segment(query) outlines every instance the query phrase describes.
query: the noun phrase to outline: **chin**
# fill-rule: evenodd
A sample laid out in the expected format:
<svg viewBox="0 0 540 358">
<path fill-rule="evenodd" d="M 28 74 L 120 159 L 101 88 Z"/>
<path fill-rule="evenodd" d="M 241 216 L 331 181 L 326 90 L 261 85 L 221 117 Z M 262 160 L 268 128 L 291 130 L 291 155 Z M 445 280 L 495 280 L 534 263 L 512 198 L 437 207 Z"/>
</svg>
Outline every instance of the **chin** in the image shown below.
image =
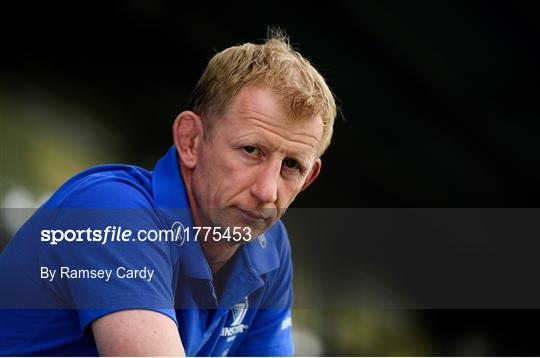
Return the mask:
<svg viewBox="0 0 540 358">
<path fill-rule="evenodd" d="M 235 206 L 224 209 L 214 209 L 214 215 L 209 215 L 209 221 L 213 223 L 210 225 L 225 228 L 229 227 L 232 231 L 234 227 L 244 228 L 249 227 L 251 230 L 252 241 L 265 232 L 279 219 L 276 215 L 276 212 L 271 213 L 268 217 L 260 218 L 252 217 L 241 209 Z M 212 212 L 208 213 L 212 214 Z"/>
</svg>

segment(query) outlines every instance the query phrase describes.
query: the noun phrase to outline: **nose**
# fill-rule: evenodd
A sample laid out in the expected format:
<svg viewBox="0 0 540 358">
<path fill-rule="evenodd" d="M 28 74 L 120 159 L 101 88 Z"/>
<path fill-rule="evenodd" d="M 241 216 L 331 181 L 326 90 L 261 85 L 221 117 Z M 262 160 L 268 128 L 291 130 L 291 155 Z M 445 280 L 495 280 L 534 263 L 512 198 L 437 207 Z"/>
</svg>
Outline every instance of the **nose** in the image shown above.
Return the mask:
<svg viewBox="0 0 540 358">
<path fill-rule="evenodd" d="M 256 178 L 251 188 L 251 193 L 262 203 L 273 203 L 277 201 L 278 193 L 278 186 L 280 178 L 281 168 L 281 162 L 277 160 L 273 162 L 269 160 L 260 165 L 260 170 L 257 174 Z"/>
</svg>

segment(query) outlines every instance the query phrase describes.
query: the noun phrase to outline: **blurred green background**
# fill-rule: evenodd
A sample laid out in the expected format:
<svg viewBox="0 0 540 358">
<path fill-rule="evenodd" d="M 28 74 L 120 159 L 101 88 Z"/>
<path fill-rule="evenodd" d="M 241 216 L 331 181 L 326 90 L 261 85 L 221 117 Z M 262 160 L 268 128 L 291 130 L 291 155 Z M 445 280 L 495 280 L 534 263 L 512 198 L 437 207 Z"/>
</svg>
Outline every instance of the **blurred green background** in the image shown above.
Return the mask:
<svg viewBox="0 0 540 358">
<path fill-rule="evenodd" d="M 418 207 L 536 207 L 540 198 L 539 64 L 540 6 L 538 2 L 470 1 L 368 1 L 229 3 L 134 0 L 61 4 L 53 3 L 1 5 L 0 106 L 0 203 L 3 208 L 38 207 L 58 186 L 74 174 L 90 166 L 105 163 L 128 163 L 151 169 L 171 144 L 172 119 L 186 106 L 191 91 L 212 54 L 236 43 L 262 41 L 268 26 L 281 26 L 289 32 L 292 43 L 321 71 L 338 98 L 344 117 L 337 120 L 333 144 L 323 158 L 323 172 L 313 187 L 298 197 L 295 208 Z M 540 315 L 536 310 L 390 310 L 327 308 L 320 306 L 295 308 L 294 317 L 298 355 L 539 355 L 535 328 Z M 295 283 L 298 296 L 342 290 L 344 297 L 369 288 L 354 285 L 354 274 L 345 283 L 341 279 L 318 281 L 326 265 L 301 266 L 303 261 L 317 261 L 306 242 L 324 248 L 326 242 L 291 236 L 295 259 Z M 335 264 L 355 260 L 354 247 L 337 250 L 334 244 L 325 257 Z M 5 214 L 0 229 L 1 247 L 6 244 L 21 219 Z"/>
</svg>

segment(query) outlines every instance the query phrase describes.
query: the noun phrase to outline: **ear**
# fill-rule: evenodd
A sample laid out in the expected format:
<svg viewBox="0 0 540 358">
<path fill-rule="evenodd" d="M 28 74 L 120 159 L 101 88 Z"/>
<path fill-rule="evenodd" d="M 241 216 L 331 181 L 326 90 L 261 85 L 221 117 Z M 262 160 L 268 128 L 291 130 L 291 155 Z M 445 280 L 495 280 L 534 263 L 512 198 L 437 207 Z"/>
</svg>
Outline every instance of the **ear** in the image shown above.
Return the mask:
<svg viewBox="0 0 540 358">
<path fill-rule="evenodd" d="M 313 166 L 309 175 L 308 176 L 301 189 L 301 191 L 305 190 L 318 176 L 320 174 L 322 163 L 321 159 L 319 158 Z"/>
<path fill-rule="evenodd" d="M 203 139 L 203 126 L 201 117 L 190 111 L 182 111 L 177 117 L 173 125 L 173 137 L 176 148 L 183 165 L 190 169 L 196 168 L 197 158 L 199 144 Z"/>
</svg>

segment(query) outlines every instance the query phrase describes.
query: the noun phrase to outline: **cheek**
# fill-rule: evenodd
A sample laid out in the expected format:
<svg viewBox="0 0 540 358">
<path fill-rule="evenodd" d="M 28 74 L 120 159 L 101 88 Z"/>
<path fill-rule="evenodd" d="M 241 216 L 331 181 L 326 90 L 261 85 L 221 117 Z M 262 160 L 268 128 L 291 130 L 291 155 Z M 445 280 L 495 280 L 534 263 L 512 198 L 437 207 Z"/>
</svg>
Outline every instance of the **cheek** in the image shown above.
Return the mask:
<svg viewBox="0 0 540 358">
<path fill-rule="evenodd" d="M 210 190 L 211 186 L 208 180 L 208 176 L 204 172 L 203 168 L 197 167 L 193 174 L 192 183 L 192 190 L 198 205 L 201 208 L 206 208 L 211 207 L 211 195 Z"/>
<path fill-rule="evenodd" d="M 194 172 L 193 179 L 193 190 L 197 197 L 201 207 L 206 208 L 218 207 L 219 194 L 222 190 L 223 181 L 219 179 L 223 177 L 223 176 L 219 161 L 215 161 L 212 153 L 202 152 L 197 166 Z"/>
<path fill-rule="evenodd" d="M 251 174 L 250 170 L 243 165 L 242 162 L 234 157 L 234 153 L 225 153 L 220 156 L 220 160 L 209 162 L 206 166 L 207 191 L 211 193 L 210 198 L 214 207 L 227 207 L 239 196 L 244 192 L 249 189 L 249 179 Z"/>
<path fill-rule="evenodd" d="M 226 186 L 225 191 L 227 194 L 228 199 L 236 199 L 240 196 L 249 191 L 251 186 L 254 181 L 253 177 L 255 177 L 254 169 L 243 165 L 240 163 L 236 163 L 227 167 L 226 173 L 224 175 L 221 180 Z"/>
<path fill-rule="evenodd" d="M 302 187 L 302 183 L 298 181 L 283 181 L 278 197 L 278 208 L 286 209 L 294 200 L 299 193 Z"/>
</svg>

